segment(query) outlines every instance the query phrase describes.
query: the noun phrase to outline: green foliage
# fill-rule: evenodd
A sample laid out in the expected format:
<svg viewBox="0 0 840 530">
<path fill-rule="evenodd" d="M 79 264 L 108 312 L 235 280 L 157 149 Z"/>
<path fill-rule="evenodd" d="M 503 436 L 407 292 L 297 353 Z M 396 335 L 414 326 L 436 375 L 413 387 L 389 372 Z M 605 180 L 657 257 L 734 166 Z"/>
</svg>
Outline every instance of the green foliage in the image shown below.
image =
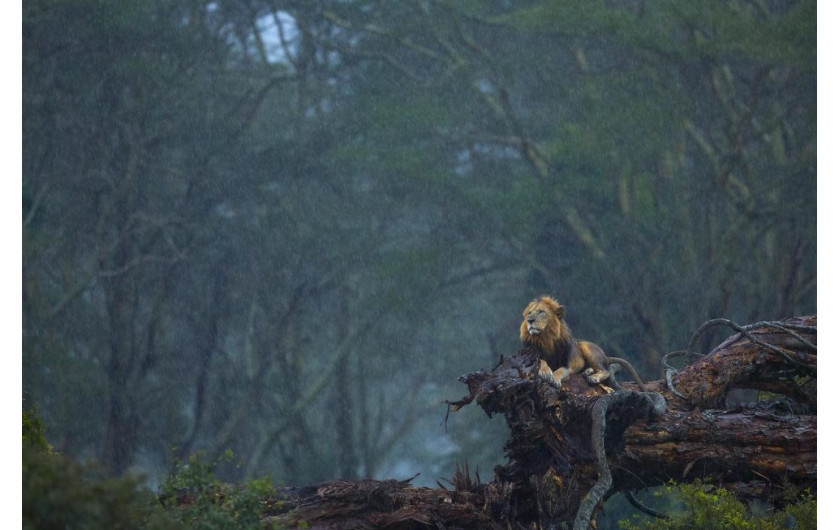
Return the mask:
<svg viewBox="0 0 840 530">
<path fill-rule="evenodd" d="M 494 22 L 527 31 L 556 32 L 571 36 L 601 37 L 605 35 L 623 45 L 687 59 L 700 54 L 710 58 L 727 57 L 746 58 L 774 63 L 788 63 L 810 68 L 816 51 L 814 19 L 816 14 L 816 1 L 805 1 L 797 4 L 782 16 L 768 20 L 767 13 L 749 3 L 725 2 L 707 2 L 701 3 L 674 1 L 657 2 L 637 11 L 632 7 L 609 7 L 602 5 L 569 1 L 550 1 L 537 3 L 495 18 Z"/>
<path fill-rule="evenodd" d="M 633 521 L 625 520 L 619 522 L 619 528 L 626 530 L 689 530 L 699 528 L 730 530 L 770 530 L 778 528 L 795 528 L 805 530 L 815 530 L 817 522 L 816 498 L 809 493 L 804 494 L 781 511 L 765 515 L 751 513 L 747 505 L 740 502 L 732 493 L 697 480 L 692 483 L 681 484 L 671 483 L 658 489 L 653 496 L 663 498 L 670 497 L 683 507 L 677 512 L 670 515 L 670 520 L 644 520 L 636 513 Z"/>
<path fill-rule="evenodd" d="M 46 454 L 37 448 L 25 447 L 23 451 L 22 512 L 24 529 L 78 528 L 85 529 L 110 528 L 114 529 L 145 528 L 167 529 L 183 527 L 165 513 L 153 494 L 142 486 L 141 479 L 131 476 L 107 478 L 95 464 L 79 464 L 58 454 Z"/>
<path fill-rule="evenodd" d="M 192 528 L 202 530 L 225 529 L 260 529 L 260 517 L 262 509 L 262 499 L 273 492 L 273 488 L 268 478 L 257 479 L 246 482 L 242 487 L 226 484 L 216 478 L 214 470 L 221 461 L 233 459 L 233 453 L 229 451 L 216 463 L 206 461 L 204 453 L 197 453 L 189 458 L 186 463 L 178 463 L 176 472 L 167 478 L 163 486 L 162 497 L 176 519 Z"/>
<path fill-rule="evenodd" d="M 83 529 L 111 528 L 115 529 L 150 528 L 165 530 L 183 528 L 179 523 L 167 515 L 153 494 L 143 486 L 141 478 L 128 475 L 116 478 L 108 478 L 95 463 L 81 464 L 54 452 L 45 437 L 45 425 L 34 408 L 23 411 L 22 496 L 22 525 L 24 529 L 78 528 Z"/>
<path fill-rule="evenodd" d="M 92 529 L 103 528 L 124 529 L 133 528 L 174 529 L 187 528 L 203 530 L 222 529 L 260 529 L 261 500 L 274 491 L 268 479 L 251 480 L 241 487 L 221 483 L 213 473 L 214 466 L 204 462 L 202 455 L 195 455 L 185 464 L 179 464 L 176 473 L 166 479 L 162 492 L 163 506 L 154 493 L 145 488 L 140 478 L 128 475 L 109 479 L 96 464 L 79 464 L 60 455 L 44 452 L 32 447 L 25 447 L 23 453 L 23 529 L 71 528 Z"/>
<path fill-rule="evenodd" d="M 145 487 L 141 478 L 129 475 L 114 478 L 108 477 L 96 463 L 80 464 L 53 452 L 44 436 L 45 426 L 34 410 L 24 410 L 23 416 L 23 529 L 75 528 L 86 529 L 111 528 L 115 529 L 148 528 L 165 530 L 185 528 L 202 529 L 260 529 L 261 500 L 274 491 L 268 478 L 249 481 L 242 487 L 224 484 L 213 474 L 217 463 L 234 458 L 229 450 L 216 464 L 205 463 L 203 454 L 195 454 L 184 464 L 178 463 L 176 472 L 165 480 L 160 499 Z"/>
<path fill-rule="evenodd" d="M 22 423 L 22 444 L 24 449 L 30 448 L 42 453 L 48 454 L 52 452 L 52 448 L 47 441 L 45 435 L 45 426 L 43 422 L 37 414 L 37 408 L 35 407 L 28 410 L 23 410 Z"/>
</svg>

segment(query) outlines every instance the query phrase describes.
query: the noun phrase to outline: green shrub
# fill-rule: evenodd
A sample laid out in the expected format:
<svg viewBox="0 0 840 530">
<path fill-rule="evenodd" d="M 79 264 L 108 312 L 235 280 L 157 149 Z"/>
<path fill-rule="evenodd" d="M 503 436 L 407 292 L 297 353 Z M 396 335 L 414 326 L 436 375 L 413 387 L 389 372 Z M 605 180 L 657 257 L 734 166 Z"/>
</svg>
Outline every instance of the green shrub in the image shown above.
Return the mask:
<svg viewBox="0 0 840 530">
<path fill-rule="evenodd" d="M 153 494 L 142 486 L 141 478 L 129 476 L 108 478 L 93 464 L 79 464 L 56 453 L 44 453 L 34 447 L 25 447 L 23 451 L 22 516 L 24 529 L 98 529 L 102 528 L 117 529 L 149 528 L 164 529 L 184 528 L 165 513 Z"/>
<path fill-rule="evenodd" d="M 619 522 L 619 527 L 624 530 L 690 530 L 700 528 L 728 530 L 768 530 L 786 528 L 795 528 L 799 530 L 816 530 L 816 499 L 809 492 L 799 497 L 796 502 L 790 504 L 783 510 L 768 515 L 752 514 L 747 506 L 739 501 L 731 492 L 696 480 L 692 483 L 681 484 L 671 483 L 660 488 L 654 493 L 654 497 L 674 497 L 682 506 L 682 510 L 669 514 L 671 518 L 667 520 L 645 520 L 637 514 L 633 516 L 633 521 L 624 520 Z"/>
<path fill-rule="evenodd" d="M 242 487 L 222 483 L 214 474 L 214 469 L 219 462 L 211 463 L 205 461 L 203 453 L 198 453 L 189 458 L 186 463 L 178 463 L 176 472 L 165 480 L 161 497 L 170 511 L 177 519 L 193 528 L 203 530 L 228 529 L 259 529 L 262 509 L 262 499 L 271 494 L 274 490 L 268 478 L 249 481 Z M 223 458 L 232 460 L 233 456 L 229 450 Z"/>
<path fill-rule="evenodd" d="M 142 480 L 137 477 L 126 476 L 117 478 L 107 478 L 95 464 L 80 464 L 54 452 L 45 437 L 45 425 L 38 416 L 36 409 L 23 410 L 22 421 L 22 528 L 27 529 L 90 529 L 109 528 L 116 529 L 147 528 L 166 529 L 183 527 L 168 517 L 151 492 L 141 486 Z"/>
<path fill-rule="evenodd" d="M 46 441 L 44 424 L 33 410 L 23 411 L 23 453 L 22 457 L 23 483 L 23 529 L 30 529 L 152 529 L 159 530 L 182 529 L 259 529 L 263 498 L 274 492 L 268 478 L 248 482 L 242 487 L 224 484 L 214 476 L 215 464 L 206 463 L 202 454 L 193 455 L 185 464 L 178 463 L 176 472 L 165 480 L 160 496 L 156 495 L 144 486 L 142 478 L 128 475 L 110 478 L 94 463 L 80 464 L 54 452 Z M 229 451 L 224 458 L 230 459 L 234 456 Z"/>
<path fill-rule="evenodd" d="M 244 530 L 261 528 L 262 500 L 274 491 L 268 479 L 252 480 L 241 487 L 222 483 L 215 477 L 213 470 L 215 466 L 204 462 L 201 454 L 191 457 L 187 463 L 178 465 L 176 473 L 166 479 L 160 497 L 145 487 L 141 478 L 128 475 L 109 479 L 95 463 L 80 464 L 53 452 L 45 453 L 34 447 L 25 447 L 23 451 L 23 529 L 136 529 L 145 528 L 158 530 L 181 529 L 213 530 L 218 529 Z"/>
</svg>

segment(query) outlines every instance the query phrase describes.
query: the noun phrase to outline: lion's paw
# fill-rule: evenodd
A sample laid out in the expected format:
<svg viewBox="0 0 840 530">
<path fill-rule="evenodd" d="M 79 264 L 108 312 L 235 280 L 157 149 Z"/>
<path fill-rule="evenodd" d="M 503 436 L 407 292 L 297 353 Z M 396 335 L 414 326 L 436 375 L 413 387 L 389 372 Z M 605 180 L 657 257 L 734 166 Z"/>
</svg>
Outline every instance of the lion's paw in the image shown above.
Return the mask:
<svg viewBox="0 0 840 530">
<path fill-rule="evenodd" d="M 593 385 L 600 384 L 611 377 L 609 372 L 603 373 L 604 372 L 597 373 L 597 372 L 587 376 L 588 382 Z"/>
<path fill-rule="evenodd" d="M 556 379 L 552 373 L 549 372 L 545 373 L 541 373 L 537 376 L 553 386 L 559 389 L 561 386 L 561 382 Z"/>
</svg>

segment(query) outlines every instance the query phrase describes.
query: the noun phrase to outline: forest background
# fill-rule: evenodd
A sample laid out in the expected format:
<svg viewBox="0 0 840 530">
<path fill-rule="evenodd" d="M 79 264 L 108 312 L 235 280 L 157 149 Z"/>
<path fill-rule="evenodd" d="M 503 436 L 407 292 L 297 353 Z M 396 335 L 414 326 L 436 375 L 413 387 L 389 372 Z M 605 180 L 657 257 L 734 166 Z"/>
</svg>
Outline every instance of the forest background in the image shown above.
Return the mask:
<svg viewBox="0 0 840 530">
<path fill-rule="evenodd" d="M 76 459 L 97 458 L 112 474 L 143 471 L 154 485 L 176 462 L 200 450 L 215 458 L 230 448 L 238 458 L 218 471 L 230 482 L 267 475 L 276 483 L 302 485 L 330 478 L 415 478 L 413 484 L 432 485 L 466 460 L 488 478 L 501 458 L 506 427 L 474 407 L 458 412 L 444 427 L 445 404 L 466 393 L 457 376 L 485 367 L 517 349 L 521 309 L 535 295 L 550 293 L 566 304 L 572 330 L 635 364 L 645 378 L 658 378 L 661 354 L 685 347 L 694 330 L 708 318 L 726 317 L 742 324 L 816 312 L 817 201 L 816 2 L 800 0 L 660 1 L 365 1 L 33 0 L 23 3 L 23 357 L 23 407 L 37 407 L 53 449 Z"/>
</svg>

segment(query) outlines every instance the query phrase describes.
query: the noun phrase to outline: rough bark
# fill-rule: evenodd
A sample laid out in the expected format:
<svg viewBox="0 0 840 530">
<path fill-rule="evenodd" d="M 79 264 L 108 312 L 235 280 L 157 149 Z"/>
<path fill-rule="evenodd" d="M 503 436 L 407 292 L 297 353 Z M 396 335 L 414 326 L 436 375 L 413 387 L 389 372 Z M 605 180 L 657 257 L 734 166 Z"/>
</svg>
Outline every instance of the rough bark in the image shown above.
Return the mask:
<svg viewBox="0 0 840 530">
<path fill-rule="evenodd" d="M 527 348 L 501 360 L 493 370 L 476 372 L 459 378 L 470 389 L 467 396 L 451 404 L 453 411 L 474 401 L 489 414 L 504 414 L 511 433 L 504 447 L 509 463 L 496 468 L 493 481 L 484 485 L 471 478 L 468 469 L 456 471 L 453 490 L 410 487 L 407 481 L 335 481 L 297 490 L 287 490 L 267 504 L 266 517 L 292 527 L 305 524 L 309 528 L 590 528 L 604 499 L 613 493 L 657 485 L 669 480 L 684 481 L 702 477 L 726 486 L 742 496 L 777 500 L 784 487 L 816 488 L 816 315 L 740 328 L 727 321 L 713 322 L 732 326 L 740 332 L 680 371 L 669 370 L 665 379 L 646 383 L 648 392 L 639 392 L 636 384 L 626 383 L 617 391 L 602 385 L 590 386 L 581 375 L 572 375 L 559 389 L 537 377 L 539 353 Z M 746 388 L 774 393 L 762 402 L 725 407 L 728 391 Z"/>
</svg>

